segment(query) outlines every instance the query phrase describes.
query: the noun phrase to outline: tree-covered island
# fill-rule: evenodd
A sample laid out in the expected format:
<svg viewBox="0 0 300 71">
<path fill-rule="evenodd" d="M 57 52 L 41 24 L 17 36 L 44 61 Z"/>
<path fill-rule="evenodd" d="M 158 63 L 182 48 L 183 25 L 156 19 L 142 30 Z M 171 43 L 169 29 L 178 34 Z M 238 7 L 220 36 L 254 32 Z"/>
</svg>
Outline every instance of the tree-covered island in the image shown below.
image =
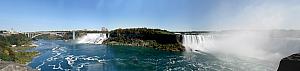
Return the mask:
<svg viewBox="0 0 300 71">
<path fill-rule="evenodd" d="M 179 35 L 177 35 L 173 33 L 166 30 L 156 29 L 138 28 L 132 28 L 128 29 L 119 29 L 113 30 L 109 32 L 110 34 L 109 38 L 103 42 L 103 44 L 114 45 L 121 45 L 138 46 L 149 47 L 162 50 L 173 51 L 183 51 L 185 50 L 183 46 L 180 43 Z"/>
</svg>

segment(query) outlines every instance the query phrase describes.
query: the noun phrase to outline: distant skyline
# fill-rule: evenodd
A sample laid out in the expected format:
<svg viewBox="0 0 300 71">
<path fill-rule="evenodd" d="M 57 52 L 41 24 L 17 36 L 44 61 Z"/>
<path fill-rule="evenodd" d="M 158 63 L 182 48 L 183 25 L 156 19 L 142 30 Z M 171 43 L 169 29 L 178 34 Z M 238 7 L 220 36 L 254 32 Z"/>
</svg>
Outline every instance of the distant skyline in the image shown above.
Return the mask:
<svg viewBox="0 0 300 71">
<path fill-rule="evenodd" d="M 300 26 L 300 0 L 0 0 L 0 30 L 9 30 L 12 28 L 17 31 L 34 31 L 57 30 L 87 29 L 101 29 L 101 27 L 106 27 L 110 30 L 120 28 L 140 28 L 144 27 L 151 28 L 158 28 L 173 31 L 189 31 L 212 30 L 242 29 L 246 28 L 249 29 L 294 29 L 299 30 Z"/>
</svg>

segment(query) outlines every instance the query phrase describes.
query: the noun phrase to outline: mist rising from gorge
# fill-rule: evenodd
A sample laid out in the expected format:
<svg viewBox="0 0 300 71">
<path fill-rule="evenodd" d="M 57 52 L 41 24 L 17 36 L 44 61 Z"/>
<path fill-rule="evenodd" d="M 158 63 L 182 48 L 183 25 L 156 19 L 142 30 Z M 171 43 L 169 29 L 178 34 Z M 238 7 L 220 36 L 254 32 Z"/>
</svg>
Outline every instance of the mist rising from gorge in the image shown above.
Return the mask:
<svg viewBox="0 0 300 71">
<path fill-rule="evenodd" d="M 291 20 L 291 14 L 296 11 L 294 9 L 298 7 L 291 7 L 287 4 L 274 1 L 266 1 L 252 0 L 254 1 L 250 1 L 243 6 L 238 8 L 233 11 L 228 11 L 228 9 L 222 9 L 225 7 L 233 7 L 225 3 L 220 3 L 220 7 L 215 13 L 216 18 L 218 16 L 223 17 L 219 19 L 218 18 L 212 19 L 214 20 L 210 23 L 214 23 L 211 26 L 212 30 L 219 30 L 217 31 L 226 30 L 233 30 L 228 32 L 224 32 L 221 34 L 226 36 L 217 37 L 219 38 L 215 39 L 214 40 L 214 46 L 209 48 L 212 51 L 222 52 L 230 54 L 236 54 L 242 56 L 251 57 L 264 60 L 278 61 L 283 57 L 287 56 L 287 55 L 292 53 L 296 53 L 298 51 L 291 51 L 295 48 L 288 48 L 284 47 L 285 43 L 279 44 L 273 43 L 274 39 L 272 38 L 272 34 L 274 30 L 276 30 L 284 28 L 289 24 L 286 23 L 291 23 L 291 22 L 295 23 L 300 22 L 295 20 Z M 227 12 L 234 12 L 234 14 L 230 14 Z M 291 52 L 286 52 L 286 51 L 290 51 Z M 278 47 L 281 46 L 283 47 Z"/>
</svg>

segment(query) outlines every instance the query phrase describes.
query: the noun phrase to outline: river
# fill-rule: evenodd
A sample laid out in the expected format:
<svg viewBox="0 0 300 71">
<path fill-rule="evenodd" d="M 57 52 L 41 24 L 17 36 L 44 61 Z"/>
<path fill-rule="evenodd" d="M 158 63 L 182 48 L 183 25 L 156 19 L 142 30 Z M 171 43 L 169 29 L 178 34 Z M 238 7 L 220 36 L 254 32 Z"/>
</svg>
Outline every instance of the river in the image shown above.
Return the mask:
<svg viewBox="0 0 300 71">
<path fill-rule="evenodd" d="M 275 69 L 270 63 L 261 61 L 254 59 L 249 58 L 245 60 L 245 58 L 230 56 L 217 57 L 213 55 L 201 52 L 202 53 L 186 52 L 172 52 L 156 50 L 151 48 L 138 47 L 128 46 L 117 46 L 105 45 L 83 44 L 79 44 L 71 42 L 60 40 L 40 40 L 33 43 L 40 45 L 37 47 L 30 50 L 35 50 L 40 52 L 41 54 L 33 59 L 31 63 L 27 66 L 43 71 L 57 71 L 64 70 L 79 71 L 77 70 L 84 71 L 271 71 Z"/>
</svg>

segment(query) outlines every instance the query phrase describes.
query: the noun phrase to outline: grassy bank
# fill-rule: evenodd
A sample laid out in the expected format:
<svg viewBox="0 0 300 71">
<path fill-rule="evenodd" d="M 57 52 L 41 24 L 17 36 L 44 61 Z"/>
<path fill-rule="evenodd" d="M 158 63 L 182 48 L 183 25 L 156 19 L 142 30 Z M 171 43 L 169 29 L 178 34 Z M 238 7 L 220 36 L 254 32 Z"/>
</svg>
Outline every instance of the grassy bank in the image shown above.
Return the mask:
<svg viewBox="0 0 300 71">
<path fill-rule="evenodd" d="M 16 52 L 15 58 L 16 56 L 15 62 L 22 64 L 26 64 L 32 60 L 32 58 L 33 58 L 39 54 L 39 52 L 35 51 L 31 52 Z"/>
<path fill-rule="evenodd" d="M 16 59 L 15 57 L 15 62 L 22 64 L 26 64 L 32 60 L 32 58 L 33 58 L 39 54 L 39 52 L 35 51 L 28 52 L 25 50 L 28 50 L 36 47 L 30 46 L 20 46 L 18 47 L 11 47 L 12 50 L 15 51 L 15 55 Z"/>
</svg>

